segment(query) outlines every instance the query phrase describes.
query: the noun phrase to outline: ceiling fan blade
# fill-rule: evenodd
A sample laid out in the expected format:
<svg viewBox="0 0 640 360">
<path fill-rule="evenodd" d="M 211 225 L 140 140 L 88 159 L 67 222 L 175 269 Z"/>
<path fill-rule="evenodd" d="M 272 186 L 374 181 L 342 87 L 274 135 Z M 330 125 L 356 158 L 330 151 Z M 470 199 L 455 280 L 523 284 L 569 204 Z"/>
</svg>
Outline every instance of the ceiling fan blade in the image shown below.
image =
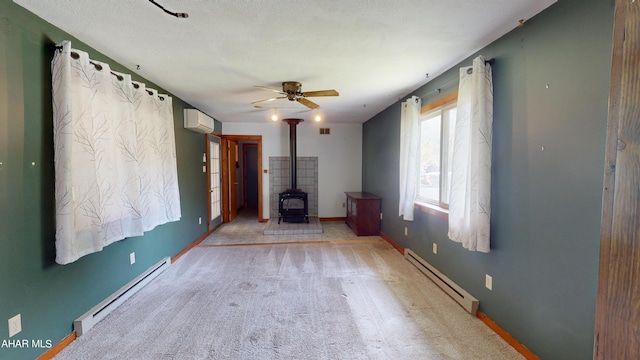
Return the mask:
<svg viewBox="0 0 640 360">
<path fill-rule="evenodd" d="M 267 99 L 256 101 L 251 103 L 251 104 L 255 104 L 259 103 L 268 102 L 274 101 L 280 99 L 285 99 L 288 97 L 284 96 L 283 97 L 279 97 Z"/>
<path fill-rule="evenodd" d="M 286 93 L 280 90 L 275 89 L 263 86 L 254 86 L 254 87 L 269 91 L 272 91 L 281 94 L 286 94 Z"/>
<path fill-rule="evenodd" d="M 308 107 L 308 108 L 315 109 L 319 107 L 319 105 L 307 99 L 303 98 L 297 98 L 296 100 L 300 103 Z"/>
<path fill-rule="evenodd" d="M 328 96 L 339 96 L 339 93 L 335 90 L 322 90 L 320 91 L 316 91 L 302 92 L 303 96 L 308 97 Z"/>
<path fill-rule="evenodd" d="M 254 108 L 259 109 L 299 109 L 299 106 L 278 106 L 276 105 L 270 106 L 254 105 Z"/>
</svg>

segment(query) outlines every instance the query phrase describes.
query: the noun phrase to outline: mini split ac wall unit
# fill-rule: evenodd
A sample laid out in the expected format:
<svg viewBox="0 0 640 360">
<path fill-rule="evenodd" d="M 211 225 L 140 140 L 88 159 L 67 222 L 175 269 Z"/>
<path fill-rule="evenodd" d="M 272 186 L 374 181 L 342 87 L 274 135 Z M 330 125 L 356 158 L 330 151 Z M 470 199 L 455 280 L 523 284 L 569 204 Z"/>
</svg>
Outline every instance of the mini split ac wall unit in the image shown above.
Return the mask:
<svg viewBox="0 0 640 360">
<path fill-rule="evenodd" d="M 202 133 L 209 133 L 213 132 L 214 128 L 214 119 L 203 113 L 195 109 L 184 109 L 184 128 L 194 131 Z"/>
</svg>

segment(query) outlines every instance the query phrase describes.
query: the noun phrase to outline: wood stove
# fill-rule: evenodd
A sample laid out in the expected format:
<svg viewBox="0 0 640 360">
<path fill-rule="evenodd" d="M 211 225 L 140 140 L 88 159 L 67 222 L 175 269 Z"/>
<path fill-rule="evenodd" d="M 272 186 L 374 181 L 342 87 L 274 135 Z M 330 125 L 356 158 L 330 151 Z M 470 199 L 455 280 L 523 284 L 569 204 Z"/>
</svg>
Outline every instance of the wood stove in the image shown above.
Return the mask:
<svg viewBox="0 0 640 360">
<path fill-rule="evenodd" d="M 290 176 L 290 188 L 279 194 L 279 212 L 278 225 L 281 221 L 294 223 L 301 222 L 309 223 L 308 212 L 308 197 L 307 193 L 297 188 L 297 167 L 296 163 L 297 151 L 296 147 L 297 141 L 297 135 L 296 130 L 297 124 L 303 121 L 302 119 L 287 118 L 282 120 L 289 124 L 290 162 L 289 172 Z"/>
<path fill-rule="evenodd" d="M 288 189 L 288 190 L 279 194 L 279 224 L 281 220 L 285 222 L 309 222 L 308 217 L 308 202 L 307 193 L 297 189 Z"/>
</svg>

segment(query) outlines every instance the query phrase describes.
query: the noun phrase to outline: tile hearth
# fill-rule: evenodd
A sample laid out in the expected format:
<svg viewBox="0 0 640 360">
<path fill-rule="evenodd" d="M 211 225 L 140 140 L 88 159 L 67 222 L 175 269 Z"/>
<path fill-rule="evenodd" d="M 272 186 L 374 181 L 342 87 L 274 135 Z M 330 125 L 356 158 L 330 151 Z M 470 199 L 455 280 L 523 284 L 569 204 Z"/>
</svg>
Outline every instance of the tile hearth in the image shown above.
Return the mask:
<svg viewBox="0 0 640 360">
<path fill-rule="evenodd" d="M 273 218 L 269 219 L 264 229 L 263 234 L 266 235 L 283 235 L 306 234 L 323 234 L 323 228 L 321 223 L 317 217 L 309 217 L 309 223 L 294 223 L 282 222 L 278 225 L 278 218 Z"/>
</svg>

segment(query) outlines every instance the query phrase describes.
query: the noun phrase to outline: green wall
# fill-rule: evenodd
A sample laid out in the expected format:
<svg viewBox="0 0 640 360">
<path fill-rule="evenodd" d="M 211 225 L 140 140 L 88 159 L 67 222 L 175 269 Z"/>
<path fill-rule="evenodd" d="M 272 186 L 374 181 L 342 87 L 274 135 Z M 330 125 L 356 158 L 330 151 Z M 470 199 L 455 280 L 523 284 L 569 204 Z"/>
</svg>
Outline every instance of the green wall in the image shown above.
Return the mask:
<svg viewBox="0 0 640 360">
<path fill-rule="evenodd" d="M 174 256 L 206 232 L 207 205 L 206 198 L 206 178 L 202 171 L 202 156 L 205 151 L 205 135 L 183 130 L 183 109 L 192 107 L 177 98 L 173 97 L 178 169 L 182 216 L 181 221 L 162 225 L 140 237 L 126 239 L 108 246 L 101 252 L 86 256 L 71 264 L 63 266 L 54 263 L 55 251 L 53 139 L 50 62 L 54 53 L 46 46 L 70 39 L 74 47 L 88 52 L 92 58 L 109 63 L 115 71 L 132 72 L 8 0 L 0 0 L 0 341 L 9 340 L 7 319 L 21 313 L 23 331 L 10 339 L 50 340 L 54 345 L 71 333 L 73 320 L 165 256 Z M 34 359 L 48 349 L 30 348 L 18 349 L 0 348 L 0 359 Z M 135 80 L 144 82 L 151 87 L 167 93 L 151 82 L 133 74 Z M 129 255 L 132 251 L 136 253 L 136 264 L 129 265 Z M 221 131 L 221 123 L 216 121 L 216 130 Z M 198 217 L 203 218 L 203 225 L 198 225 Z"/>
<path fill-rule="evenodd" d="M 471 65 L 472 59 L 479 54 L 496 59 L 493 67 L 494 97 L 491 252 L 487 254 L 469 252 L 447 238 L 447 221 L 416 211 L 415 222 L 405 222 L 398 217 L 398 173 L 400 104 L 396 103 L 365 123 L 363 129 L 363 190 L 382 196 L 383 220 L 382 231 L 403 247 L 411 248 L 480 300 L 480 309 L 507 331 L 543 359 L 591 359 L 592 351 L 599 242 L 602 187 L 614 2 L 610 0 L 561 0 L 545 11 L 465 60 L 428 84 L 407 95 L 419 95 L 425 104 L 457 89 L 458 67 Z M 484 288 L 485 274 L 493 276 L 493 292 Z M 438 255 L 431 253 L 432 243 L 438 243 Z M 403 236 L 405 225 L 410 235 Z"/>
</svg>

